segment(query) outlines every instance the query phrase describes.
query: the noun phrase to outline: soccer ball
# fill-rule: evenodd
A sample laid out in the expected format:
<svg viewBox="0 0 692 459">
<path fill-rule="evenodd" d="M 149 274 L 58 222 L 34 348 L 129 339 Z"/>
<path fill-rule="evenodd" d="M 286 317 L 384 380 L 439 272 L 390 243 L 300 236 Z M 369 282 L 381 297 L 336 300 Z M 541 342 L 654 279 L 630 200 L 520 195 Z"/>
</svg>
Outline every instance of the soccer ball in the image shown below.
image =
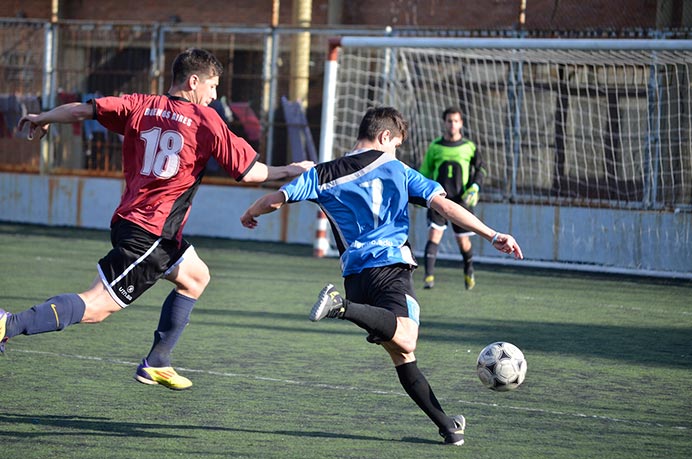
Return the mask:
<svg viewBox="0 0 692 459">
<path fill-rule="evenodd" d="M 497 391 L 507 391 L 516 389 L 524 381 L 527 369 L 527 363 L 521 350 L 513 344 L 506 342 L 495 342 L 485 347 L 480 353 L 477 360 L 477 374 L 483 384 L 490 389 Z"/>
</svg>

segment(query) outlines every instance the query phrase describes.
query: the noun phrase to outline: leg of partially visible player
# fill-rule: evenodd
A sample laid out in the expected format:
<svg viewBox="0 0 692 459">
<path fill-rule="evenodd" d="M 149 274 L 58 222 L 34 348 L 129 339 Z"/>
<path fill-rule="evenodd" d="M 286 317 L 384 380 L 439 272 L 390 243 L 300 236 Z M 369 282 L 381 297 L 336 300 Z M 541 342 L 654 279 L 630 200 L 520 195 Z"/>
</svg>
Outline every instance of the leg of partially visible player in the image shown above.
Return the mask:
<svg viewBox="0 0 692 459">
<path fill-rule="evenodd" d="M 437 223 L 429 218 L 429 227 L 428 240 L 426 244 L 424 256 L 424 271 L 425 269 L 424 286 L 425 289 L 430 289 L 434 287 L 434 273 L 439 246 L 441 240 L 447 225 Z M 433 213 L 433 210 L 429 210 L 429 213 Z"/>
<path fill-rule="evenodd" d="M 475 278 L 473 264 L 473 256 L 471 240 L 468 233 L 456 235 L 457 242 L 463 259 L 463 267 L 465 287 L 468 290 L 473 289 L 475 285 Z"/>
</svg>

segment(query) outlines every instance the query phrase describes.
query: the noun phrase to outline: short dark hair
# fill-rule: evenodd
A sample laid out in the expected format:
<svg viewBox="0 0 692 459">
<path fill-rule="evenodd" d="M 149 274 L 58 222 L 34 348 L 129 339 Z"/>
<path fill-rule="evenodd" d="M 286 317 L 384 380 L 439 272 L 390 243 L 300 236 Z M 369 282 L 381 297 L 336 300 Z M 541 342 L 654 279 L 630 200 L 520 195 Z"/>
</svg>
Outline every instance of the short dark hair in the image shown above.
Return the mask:
<svg viewBox="0 0 692 459">
<path fill-rule="evenodd" d="M 219 60 L 210 52 L 203 49 L 195 48 L 189 48 L 177 56 L 172 65 L 172 76 L 174 84 L 180 84 L 185 82 L 191 75 L 196 74 L 201 77 L 210 78 L 217 76 L 221 76 L 223 72 L 223 67 Z"/>
<path fill-rule="evenodd" d="M 460 108 L 456 106 L 450 106 L 445 109 L 442 115 L 442 119 L 445 120 L 449 114 L 454 114 L 458 113 L 463 121 L 463 116 L 462 112 Z"/>
<path fill-rule="evenodd" d="M 358 135 L 358 140 L 366 139 L 371 141 L 375 140 L 378 134 L 385 130 L 390 130 L 393 136 L 402 136 L 402 142 L 407 139 L 408 123 L 400 112 L 392 107 L 376 107 L 368 109 L 361 122 Z"/>
</svg>

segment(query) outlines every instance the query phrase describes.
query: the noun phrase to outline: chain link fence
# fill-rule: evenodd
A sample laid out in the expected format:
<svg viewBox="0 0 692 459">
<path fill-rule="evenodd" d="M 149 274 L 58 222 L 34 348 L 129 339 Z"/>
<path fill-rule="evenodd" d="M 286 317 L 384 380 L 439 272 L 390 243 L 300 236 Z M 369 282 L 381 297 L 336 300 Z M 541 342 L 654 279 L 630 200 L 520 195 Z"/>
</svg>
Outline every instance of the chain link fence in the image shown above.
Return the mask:
<svg viewBox="0 0 692 459">
<path fill-rule="evenodd" d="M 300 76 L 293 67 L 296 40 L 307 29 L 286 27 L 246 26 L 232 27 L 130 22 L 122 23 L 67 20 L 54 23 L 37 20 L 0 18 L 0 170 L 120 176 L 120 138 L 93 121 L 51 127 L 48 142 L 28 142 L 16 128 L 18 119 L 25 113 L 45 110 L 67 102 L 88 100 L 94 97 L 132 93 L 164 93 L 170 85 L 170 66 L 175 56 L 188 47 L 203 47 L 215 53 L 226 69 L 218 89 L 219 100 L 216 107 L 228 123 L 230 129 L 247 140 L 260 152 L 263 161 L 273 164 L 283 164 L 291 160 L 286 122 L 282 112 L 281 97 L 290 97 L 291 87 L 298 78 L 307 78 L 307 100 L 303 101 L 307 122 L 313 139 L 319 139 L 322 105 L 324 65 L 329 38 L 344 35 L 442 36 L 459 35 L 460 31 L 418 28 L 310 28 L 309 74 Z M 519 34 L 541 36 L 541 32 L 495 31 L 466 31 L 463 36 L 487 36 L 492 34 L 509 37 Z M 661 31 L 638 31 L 636 36 L 660 35 Z M 584 38 L 590 35 L 582 31 L 576 35 Z"/>
<path fill-rule="evenodd" d="M 215 106 L 232 131 L 248 140 L 260 153 L 264 162 L 282 164 L 290 161 L 286 128 L 280 101 L 282 96 L 288 97 L 294 76 L 291 67 L 294 40 L 304 29 L 257 27 L 231 27 L 64 21 L 55 24 L 21 19 L 1 19 L 0 24 L 0 111 L 0 170 L 118 176 L 120 172 L 120 138 L 93 121 L 51 127 L 48 142 L 26 142 L 24 133 L 17 132 L 17 122 L 22 115 L 48 109 L 64 103 L 88 100 L 95 97 L 133 93 L 165 93 L 170 85 L 170 67 L 176 55 L 189 47 L 200 47 L 212 51 L 224 65 L 225 71 L 218 88 L 219 99 Z M 385 29 L 326 29 L 310 29 L 311 38 L 306 115 L 313 138 L 318 138 L 321 110 L 323 65 L 329 37 L 341 34 L 386 34 Z M 213 165 L 209 175 L 214 176 Z"/>
</svg>

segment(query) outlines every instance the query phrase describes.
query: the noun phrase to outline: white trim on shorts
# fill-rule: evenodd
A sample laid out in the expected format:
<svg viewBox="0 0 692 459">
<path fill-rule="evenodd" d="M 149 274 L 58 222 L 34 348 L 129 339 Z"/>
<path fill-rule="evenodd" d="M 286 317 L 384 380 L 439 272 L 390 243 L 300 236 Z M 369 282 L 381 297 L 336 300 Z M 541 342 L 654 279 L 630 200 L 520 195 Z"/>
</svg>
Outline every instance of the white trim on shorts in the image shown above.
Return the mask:
<svg viewBox="0 0 692 459">
<path fill-rule="evenodd" d="M 111 296 L 122 309 L 128 306 L 128 305 L 122 302 L 115 293 L 111 287 L 123 278 L 143 260 L 157 248 L 163 238 L 158 238 L 147 251 L 134 262 L 125 269 L 121 275 L 116 278 L 110 283 L 107 280 L 101 268 L 99 263 L 97 263 L 97 269 L 102 282 L 105 287 Z"/>
<path fill-rule="evenodd" d="M 429 225 L 429 228 L 441 231 L 445 231 L 447 227 L 447 224 L 443 225 L 439 225 L 431 221 L 430 220 L 428 227 Z"/>
</svg>

